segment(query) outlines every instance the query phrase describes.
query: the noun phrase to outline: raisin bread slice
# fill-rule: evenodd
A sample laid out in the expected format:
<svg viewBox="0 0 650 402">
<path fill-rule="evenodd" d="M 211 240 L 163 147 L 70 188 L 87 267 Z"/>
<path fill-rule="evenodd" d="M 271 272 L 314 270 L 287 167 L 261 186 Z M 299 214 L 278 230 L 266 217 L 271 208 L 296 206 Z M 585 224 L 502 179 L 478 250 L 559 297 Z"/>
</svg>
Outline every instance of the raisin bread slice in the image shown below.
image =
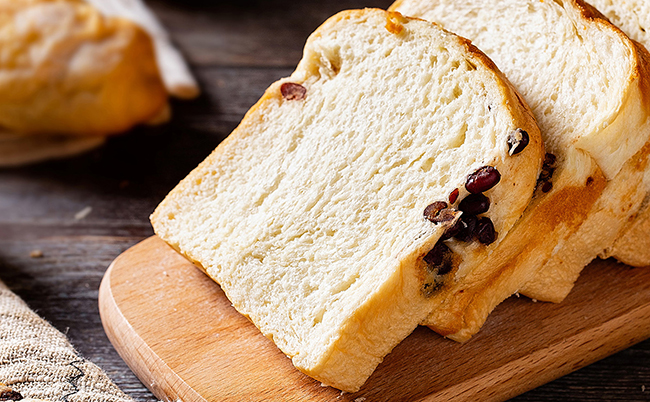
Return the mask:
<svg viewBox="0 0 650 402">
<path fill-rule="evenodd" d="M 540 126 L 549 157 L 540 179 L 540 185 L 530 206 L 508 236 L 474 273 L 493 269 L 493 274 L 460 277 L 437 296 L 438 304 L 425 323 L 437 331 L 459 341 L 465 341 L 478 331 L 493 308 L 533 279 L 544 264 L 574 240 L 572 235 L 579 231 L 584 221 L 612 200 L 622 201 L 625 193 L 619 184 L 638 183 L 644 168 L 629 161 L 648 158 L 643 147 L 650 136 L 650 128 L 647 123 L 648 105 L 644 95 L 649 90 L 646 75 L 645 51 L 599 15 L 594 9 L 581 1 L 415 0 L 402 0 L 390 7 L 404 14 L 437 22 L 444 27 L 470 39 L 497 63 L 531 107 Z M 603 249 L 585 240 L 580 269 Z M 632 171 L 634 178 L 626 178 Z"/>
<path fill-rule="evenodd" d="M 431 294 L 458 269 L 456 259 L 435 248 L 445 233 L 458 228 L 459 211 L 445 204 L 449 197 L 461 199 L 469 192 L 464 188 L 470 175 L 470 189 L 485 191 L 492 201 L 489 218 L 502 234 L 517 220 L 532 197 L 543 154 L 540 135 L 531 114 L 493 63 L 467 41 L 426 21 L 407 19 L 396 13 L 368 9 L 343 12 L 329 19 L 309 37 L 296 72 L 272 85 L 229 137 L 166 197 L 151 216 L 155 232 L 219 283 L 235 308 L 246 316 L 290 358 L 299 370 L 326 384 L 347 391 L 357 390 L 387 354 L 421 322 L 431 310 Z"/>
</svg>

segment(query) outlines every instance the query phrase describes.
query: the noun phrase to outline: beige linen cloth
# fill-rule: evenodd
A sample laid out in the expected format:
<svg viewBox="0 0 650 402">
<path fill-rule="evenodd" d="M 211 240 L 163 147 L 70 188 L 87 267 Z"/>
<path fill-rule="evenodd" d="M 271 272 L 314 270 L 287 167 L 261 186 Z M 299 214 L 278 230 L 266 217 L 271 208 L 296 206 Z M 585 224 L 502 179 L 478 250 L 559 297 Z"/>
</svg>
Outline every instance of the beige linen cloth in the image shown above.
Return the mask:
<svg viewBox="0 0 650 402">
<path fill-rule="evenodd" d="M 74 349 L 65 336 L 31 310 L 23 301 L 0 282 L 0 382 L 6 384 L 25 398 L 34 398 L 52 401 L 83 402 L 133 402 L 131 398 L 122 392 L 106 375 L 99 367 L 80 356 Z"/>
</svg>

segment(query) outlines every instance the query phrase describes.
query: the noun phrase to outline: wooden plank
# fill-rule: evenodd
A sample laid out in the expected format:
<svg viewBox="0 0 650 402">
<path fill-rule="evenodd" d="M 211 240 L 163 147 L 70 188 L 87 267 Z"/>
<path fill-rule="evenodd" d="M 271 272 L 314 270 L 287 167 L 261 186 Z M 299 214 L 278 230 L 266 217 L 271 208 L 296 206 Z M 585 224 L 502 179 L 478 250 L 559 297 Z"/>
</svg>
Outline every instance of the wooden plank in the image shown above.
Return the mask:
<svg viewBox="0 0 650 402">
<path fill-rule="evenodd" d="M 371 401 L 505 400 L 650 337 L 650 270 L 634 269 L 608 261 L 597 261 L 588 267 L 570 297 L 560 305 L 537 303 L 524 299 L 512 298 L 497 308 L 482 331 L 469 342 L 462 345 L 444 339 L 425 328 L 419 328 L 390 353 L 359 393 L 343 394 L 331 387 L 325 387 L 294 369 L 288 359 L 246 319 L 234 310 L 217 285 L 155 236 L 130 249 L 113 262 L 102 282 L 99 298 L 102 321 L 108 335 L 117 350 L 138 376 L 162 400 L 207 401 L 279 400 L 290 401 L 354 401 L 361 397 Z"/>
</svg>

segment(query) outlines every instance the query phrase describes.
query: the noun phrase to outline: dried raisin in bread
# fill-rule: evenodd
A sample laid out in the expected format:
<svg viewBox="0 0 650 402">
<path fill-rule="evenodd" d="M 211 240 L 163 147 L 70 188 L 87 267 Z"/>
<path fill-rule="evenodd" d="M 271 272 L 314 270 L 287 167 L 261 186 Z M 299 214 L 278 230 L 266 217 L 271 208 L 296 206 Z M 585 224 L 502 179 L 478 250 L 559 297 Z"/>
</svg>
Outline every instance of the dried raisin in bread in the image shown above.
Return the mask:
<svg viewBox="0 0 650 402">
<path fill-rule="evenodd" d="M 161 113 L 167 106 L 167 94 L 157 67 L 151 39 L 143 30 L 133 23 L 122 18 L 104 17 L 93 7 L 80 0 L 0 0 L 0 46 L 3 50 L 3 57 L 0 62 L 0 126 L 3 131 L 29 135 L 108 135 L 125 131 L 136 124 L 148 121 Z"/>
<path fill-rule="evenodd" d="M 402 0 L 390 7 L 404 14 L 433 21 L 469 39 L 496 62 L 531 107 L 539 124 L 549 156 L 540 177 L 540 184 L 531 204 L 522 217 L 494 252 L 483 263 L 484 269 L 494 271 L 493 276 L 476 275 L 459 278 L 438 295 L 438 303 L 425 323 L 435 330 L 456 340 L 465 341 L 478 331 L 493 308 L 503 300 L 533 281 L 543 265 L 555 256 L 567 256 L 579 230 L 594 226 L 596 214 L 613 203 L 622 206 L 628 191 L 623 187 L 640 183 L 648 151 L 644 146 L 650 136 L 650 128 L 647 123 L 648 107 L 644 94 L 648 92 L 646 52 L 582 1 Z M 606 247 L 601 239 L 581 239 L 579 261 L 570 261 L 580 269 Z M 637 208 L 641 200 L 636 198 L 624 213 L 607 215 L 619 219 Z M 608 234 L 610 242 L 618 233 Z M 483 272 L 480 266 L 475 272 Z"/>
<path fill-rule="evenodd" d="M 435 249 L 446 232 L 459 228 L 456 204 L 468 194 L 465 186 L 470 175 L 470 188 L 484 191 L 491 201 L 489 218 L 501 237 L 519 217 L 532 197 L 543 153 L 539 131 L 529 110 L 489 59 L 465 40 L 433 24 L 374 9 L 345 11 L 329 19 L 311 35 L 295 73 L 271 85 L 233 133 L 168 195 L 151 216 L 156 234 L 218 281 L 235 308 L 246 316 L 291 359 L 298 369 L 324 383 L 346 391 L 357 391 L 381 360 L 425 318 L 431 309 L 431 294 L 456 271 L 456 259 Z M 449 196 L 456 199 L 453 207 L 444 208 Z"/>
</svg>

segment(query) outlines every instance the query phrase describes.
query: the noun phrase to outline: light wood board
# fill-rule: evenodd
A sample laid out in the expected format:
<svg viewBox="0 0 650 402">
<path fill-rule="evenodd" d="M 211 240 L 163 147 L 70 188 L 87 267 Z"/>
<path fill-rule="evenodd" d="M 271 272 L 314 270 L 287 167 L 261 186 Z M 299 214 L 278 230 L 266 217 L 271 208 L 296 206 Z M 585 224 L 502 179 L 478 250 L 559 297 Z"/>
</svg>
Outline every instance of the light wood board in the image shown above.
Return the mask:
<svg viewBox="0 0 650 402">
<path fill-rule="evenodd" d="M 102 321 L 108 337 L 122 357 L 146 386 L 162 401 L 358 401 L 498 401 L 510 398 L 650 337 L 650 269 L 626 267 L 611 260 L 593 262 L 584 272 L 571 295 L 561 304 L 535 303 L 527 299 L 514 297 L 501 304 L 492 314 L 481 332 L 463 345 L 445 339 L 425 328 L 418 328 L 387 357 L 359 392 L 350 394 L 327 387 L 297 371 L 286 357 L 245 318 L 234 310 L 218 285 L 155 236 L 131 248 L 116 259 L 105 274 L 100 290 L 99 301 Z"/>
</svg>

